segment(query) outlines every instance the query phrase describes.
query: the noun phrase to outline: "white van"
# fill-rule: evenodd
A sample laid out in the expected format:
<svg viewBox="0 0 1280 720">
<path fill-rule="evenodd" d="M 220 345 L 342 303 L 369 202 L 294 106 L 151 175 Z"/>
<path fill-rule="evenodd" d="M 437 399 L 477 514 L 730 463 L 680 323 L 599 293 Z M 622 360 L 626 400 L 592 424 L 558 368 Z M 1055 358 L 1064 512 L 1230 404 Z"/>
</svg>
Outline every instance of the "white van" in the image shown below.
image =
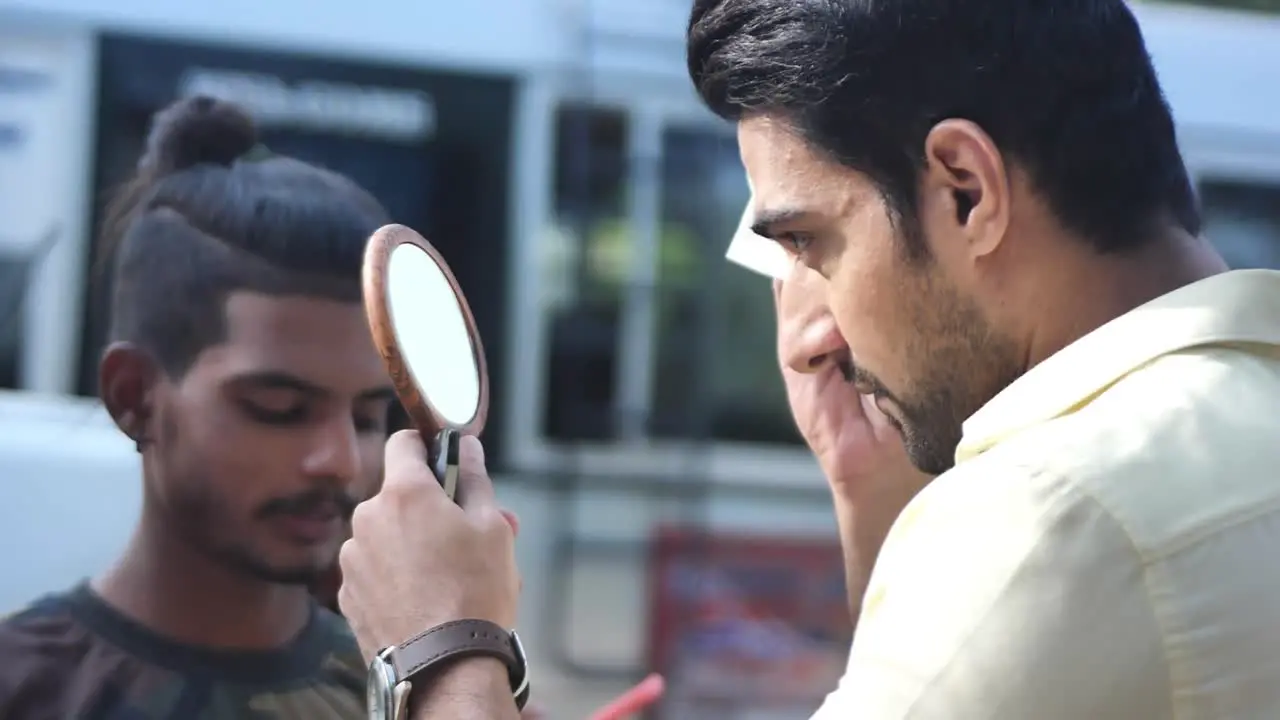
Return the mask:
<svg viewBox="0 0 1280 720">
<path fill-rule="evenodd" d="M 0 552 L 0 616 L 19 608 L 39 593 L 61 588 L 105 567 L 122 550 L 137 515 L 141 498 L 139 456 L 94 399 L 0 391 L 0 528 L 4 528 L 3 548 Z"/>
</svg>

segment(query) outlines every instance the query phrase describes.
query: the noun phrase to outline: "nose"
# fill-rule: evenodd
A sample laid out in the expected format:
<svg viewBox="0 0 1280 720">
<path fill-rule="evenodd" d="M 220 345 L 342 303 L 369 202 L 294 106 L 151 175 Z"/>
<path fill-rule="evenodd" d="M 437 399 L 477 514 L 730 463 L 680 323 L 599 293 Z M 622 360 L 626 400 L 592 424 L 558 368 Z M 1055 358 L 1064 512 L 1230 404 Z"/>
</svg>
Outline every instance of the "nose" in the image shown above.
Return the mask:
<svg viewBox="0 0 1280 720">
<path fill-rule="evenodd" d="M 829 362 L 836 354 L 847 347 L 831 313 L 824 308 L 820 308 L 802 318 L 798 318 L 792 332 L 783 347 L 783 362 L 793 371 L 803 373 L 815 373 Z"/>
<path fill-rule="evenodd" d="M 348 417 L 336 417 L 319 427 L 313 438 L 313 445 L 306 458 L 304 471 L 310 477 L 322 478 L 338 482 L 345 488 L 351 486 L 359 476 L 361 464 L 357 432 L 354 422 Z"/>
</svg>

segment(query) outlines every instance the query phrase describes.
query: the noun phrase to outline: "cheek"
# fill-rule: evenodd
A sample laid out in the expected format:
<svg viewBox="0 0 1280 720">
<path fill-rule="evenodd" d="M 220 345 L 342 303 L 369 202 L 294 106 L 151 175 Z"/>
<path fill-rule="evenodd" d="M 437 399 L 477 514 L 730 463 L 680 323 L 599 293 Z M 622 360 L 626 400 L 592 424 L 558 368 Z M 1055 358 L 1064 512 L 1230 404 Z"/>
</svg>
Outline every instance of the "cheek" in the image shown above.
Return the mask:
<svg viewBox="0 0 1280 720">
<path fill-rule="evenodd" d="M 828 300 L 839 330 L 850 348 L 856 363 L 883 380 L 888 380 L 900 362 L 898 354 L 903 345 L 898 340 L 906 330 L 900 310 L 900 271 L 890 260 L 879 253 L 863 252 L 856 255 L 846 252 L 831 277 Z"/>
<path fill-rule="evenodd" d="M 383 473 L 385 441 L 381 438 L 362 441 L 361 446 L 361 475 L 358 481 L 358 486 L 352 489 L 353 495 L 362 500 L 371 497 L 379 491 L 381 485 Z"/>
<path fill-rule="evenodd" d="M 219 397 L 207 397 L 184 408 L 178 448 L 189 475 L 196 476 L 206 485 L 205 492 L 216 494 L 219 504 L 238 512 L 252 511 L 266 500 L 297 490 L 288 484 L 298 475 L 297 449 L 290 440 L 288 431 L 267 429 L 245 417 L 230 401 Z"/>
</svg>

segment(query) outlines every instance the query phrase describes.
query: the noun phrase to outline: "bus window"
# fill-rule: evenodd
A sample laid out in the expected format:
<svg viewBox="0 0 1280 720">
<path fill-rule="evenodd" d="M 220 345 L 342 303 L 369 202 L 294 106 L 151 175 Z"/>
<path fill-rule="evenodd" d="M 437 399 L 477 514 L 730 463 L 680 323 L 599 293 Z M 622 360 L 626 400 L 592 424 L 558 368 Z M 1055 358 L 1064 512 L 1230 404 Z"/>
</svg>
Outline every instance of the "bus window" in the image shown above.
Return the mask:
<svg viewBox="0 0 1280 720">
<path fill-rule="evenodd" d="M 16 389 L 18 382 L 18 365 L 20 350 L 20 342 L 23 335 L 23 303 L 26 293 L 28 264 L 24 259 L 10 255 L 0 254 L 0 389 Z"/>
<path fill-rule="evenodd" d="M 1261 268 L 1280 269 L 1280 179 L 1271 182 L 1207 179 L 1200 182 L 1200 191 L 1204 220 L 1204 234 L 1217 247 L 1232 268 Z"/>
</svg>

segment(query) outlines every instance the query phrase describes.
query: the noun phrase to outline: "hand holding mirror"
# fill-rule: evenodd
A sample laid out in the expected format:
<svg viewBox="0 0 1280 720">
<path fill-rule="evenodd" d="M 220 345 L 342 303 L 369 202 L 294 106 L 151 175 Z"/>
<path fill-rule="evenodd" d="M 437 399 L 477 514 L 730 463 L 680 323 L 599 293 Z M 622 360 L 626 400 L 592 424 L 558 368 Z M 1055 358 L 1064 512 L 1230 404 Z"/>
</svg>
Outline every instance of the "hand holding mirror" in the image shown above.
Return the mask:
<svg viewBox="0 0 1280 720">
<path fill-rule="evenodd" d="M 455 499 L 458 478 L 459 440 L 462 434 L 480 435 L 488 414 L 489 390 L 485 356 L 472 313 L 454 275 L 438 251 L 418 233 L 402 225 L 387 225 L 374 233 L 367 244 L 363 265 L 363 291 L 365 308 L 375 344 L 386 365 L 397 394 L 413 424 L 428 443 L 429 462 L 449 497 Z"/>
</svg>

